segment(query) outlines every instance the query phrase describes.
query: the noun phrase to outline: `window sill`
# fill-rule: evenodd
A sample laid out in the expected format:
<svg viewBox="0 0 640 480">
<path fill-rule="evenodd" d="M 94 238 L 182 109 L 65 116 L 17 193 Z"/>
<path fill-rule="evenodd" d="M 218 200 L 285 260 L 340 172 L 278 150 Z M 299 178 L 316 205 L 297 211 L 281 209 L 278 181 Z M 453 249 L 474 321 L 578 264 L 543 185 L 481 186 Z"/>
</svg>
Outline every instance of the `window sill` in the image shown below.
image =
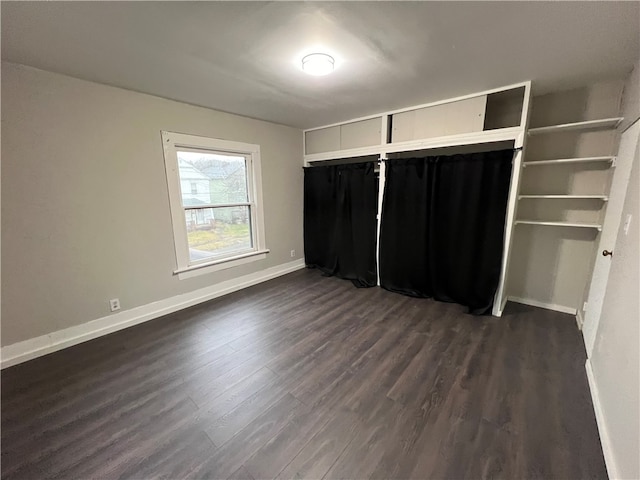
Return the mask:
<svg viewBox="0 0 640 480">
<path fill-rule="evenodd" d="M 244 264 L 260 260 L 265 259 L 270 250 L 266 249 L 254 251 L 234 256 L 194 265 L 179 269 L 173 272 L 181 280 L 222 270 L 235 267 Z"/>
</svg>

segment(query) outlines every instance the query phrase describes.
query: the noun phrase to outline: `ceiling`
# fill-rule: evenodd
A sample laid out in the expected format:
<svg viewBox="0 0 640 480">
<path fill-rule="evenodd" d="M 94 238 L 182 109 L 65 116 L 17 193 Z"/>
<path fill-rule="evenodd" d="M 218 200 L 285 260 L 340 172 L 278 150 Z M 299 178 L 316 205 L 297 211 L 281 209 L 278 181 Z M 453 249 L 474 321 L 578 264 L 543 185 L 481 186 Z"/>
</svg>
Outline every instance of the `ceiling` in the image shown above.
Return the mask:
<svg viewBox="0 0 640 480">
<path fill-rule="evenodd" d="M 303 128 L 323 125 L 384 111 L 484 90 L 531 79 L 537 92 L 569 88 L 627 74 L 640 56 L 640 2 L 504 2 L 17 2 L 1 2 L 3 60 L 229 112 Z M 299 68 L 300 57 L 319 48 L 335 56 L 337 68 L 333 74 L 322 78 L 305 75 Z"/>
</svg>

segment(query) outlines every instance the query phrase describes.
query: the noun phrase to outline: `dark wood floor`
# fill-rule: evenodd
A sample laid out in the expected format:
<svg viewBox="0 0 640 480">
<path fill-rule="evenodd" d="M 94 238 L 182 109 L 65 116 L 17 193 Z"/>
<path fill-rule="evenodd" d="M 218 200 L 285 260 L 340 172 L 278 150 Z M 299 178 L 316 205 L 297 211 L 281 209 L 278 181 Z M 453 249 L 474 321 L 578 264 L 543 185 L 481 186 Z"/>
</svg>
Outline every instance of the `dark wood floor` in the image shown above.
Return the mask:
<svg viewBox="0 0 640 480">
<path fill-rule="evenodd" d="M 564 479 L 607 478 L 584 368 L 585 354 L 573 317 L 511 303 L 502 318 L 467 316 L 459 306 L 406 297 L 379 289 L 356 289 L 348 282 L 304 270 L 184 311 L 2 371 L 2 478 L 245 478 L 453 478 L 555 478 Z"/>
</svg>

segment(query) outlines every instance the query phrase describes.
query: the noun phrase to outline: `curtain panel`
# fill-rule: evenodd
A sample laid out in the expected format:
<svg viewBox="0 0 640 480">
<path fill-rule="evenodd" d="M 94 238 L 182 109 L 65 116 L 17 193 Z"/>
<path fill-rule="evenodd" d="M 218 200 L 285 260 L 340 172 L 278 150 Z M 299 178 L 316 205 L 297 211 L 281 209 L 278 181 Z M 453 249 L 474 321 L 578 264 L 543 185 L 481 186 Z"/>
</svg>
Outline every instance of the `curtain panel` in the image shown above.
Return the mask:
<svg viewBox="0 0 640 480">
<path fill-rule="evenodd" d="M 377 285 L 376 255 L 378 182 L 374 169 L 374 162 L 352 164 L 308 167 L 304 169 L 304 232 L 305 262 L 308 267 L 320 269 L 325 274 L 351 280 L 358 287 L 371 287 Z"/>
<path fill-rule="evenodd" d="M 431 297 L 441 301 L 458 303 L 467 306 L 471 314 L 484 314 L 491 310 L 500 275 L 506 210 L 510 183 L 513 149 L 498 151 L 447 156 L 387 160 L 385 190 L 381 223 L 379 261 L 381 287 L 388 290 L 416 297 Z"/>
</svg>

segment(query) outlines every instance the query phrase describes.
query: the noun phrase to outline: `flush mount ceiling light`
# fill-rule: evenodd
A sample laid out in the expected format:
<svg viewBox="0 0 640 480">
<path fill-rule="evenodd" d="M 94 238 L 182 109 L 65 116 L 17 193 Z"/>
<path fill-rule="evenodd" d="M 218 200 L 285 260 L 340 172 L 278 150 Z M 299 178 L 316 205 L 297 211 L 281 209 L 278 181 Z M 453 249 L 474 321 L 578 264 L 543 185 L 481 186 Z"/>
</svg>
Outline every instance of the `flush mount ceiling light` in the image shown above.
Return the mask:
<svg viewBox="0 0 640 480">
<path fill-rule="evenodd" d="M 302 70 L 309 74 L 316 76 L 324 76 L 334 71 L 334 58 L 328 54 L 320 53 L 312 53 L 302 58 Z"/>
</svg>

